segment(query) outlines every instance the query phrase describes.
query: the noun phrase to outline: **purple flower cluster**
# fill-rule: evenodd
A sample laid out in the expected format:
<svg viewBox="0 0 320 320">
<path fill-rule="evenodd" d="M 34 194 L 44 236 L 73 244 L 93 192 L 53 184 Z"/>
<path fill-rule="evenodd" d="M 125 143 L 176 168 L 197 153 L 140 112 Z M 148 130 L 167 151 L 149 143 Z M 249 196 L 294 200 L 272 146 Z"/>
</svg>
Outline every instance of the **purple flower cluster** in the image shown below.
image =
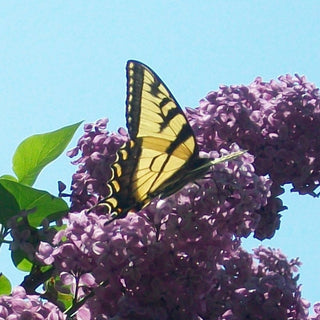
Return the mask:
<svg viewBox="0 0 320 320">
<path fill-rule="evenodd" d="M 279 184 L 292 183 L 295 190 L 303 194 L 309 193 L 314 196 L 314 190 L 319 184 L 319 170 L 320 166 L 317 156 L 320 149 L 318 138 L 320 131 L 320 114 L 319 91 L 314 85 L 306 81 L 305 77 L 280 76 L 279 81 L 262 82 L 261 78 L 257 78 L 250 86 L 223 86 L 217 91 L 209 93 L 206 99 L 201 101 L 197 112 L 190 113 L 191 122 L 197 135 L 203 136 L 202 145 L 204 149 L 216 149 L 222 145 L 229 147 L 230 142 L 235 142 L 255 156 L 255 163 L 256 173 L 260 175 L 268 174 L 275 183 Z"/>
<path fill-rule="evenodd" d="M 12 292 L 11 296 L 0 296 L 0 319 L 15 320 L 63 320 L 67 317 L 59 310 L 57 306 L 49 302 L 42 302 L 37 295 L 26 295 L 24 288 L 20 287 L 16 287 Z"/>
<path fill-rule="evenodd" d="M 98 195 L 102 198 L 106 197 L 108 190 L 106 187 L 106 183 L 110 178 L 112 173 L 110 168 L 116 158 L 116 152 L 128 139 L 128 135 L 124 129 L 119 129 L 119 134 L 114 133 L 110 135 L 105 130 L 108 120 L 109 119 L 102 119 L 93 124 L 86 124 L 84 128 L 85 134 L 80 138 L 76 147 L 67 153 L 68 156 L 73 157 L 77 155 L 80 151 L 82 156 L 72 163 L 79 166 L 77 172 L 73 175 L 72 190 L 72 202 L 71 211 L 80 211 L 85 208 L 89 208 L 98 203 Z"/>
<path fill-rule="evenodd" d="M 225 266 L 226 273 L 230 275 L 230 286 L 234 289 L 231 295 L 232 299 L 232 307 L 221 316 L 218 320 L 258 319 L 307 319 L 307 310 L 309 303 L 301 298 L 300 288 L 296 282 L 297 278 L 293 276 L 300 264 L 297 259 L 288 262 L 285 256 L 278 250 L 265 249 L 261 246 L 254 250 L 253 260 L 251 255 L 242 251 L 235 255 L 230 256 Z M 236 278 L 233 269 L 237 268 Z"/>
<path fill-rule="evenodd" d="M 223 86 L 217 91 L 209 93 L 205 100 L 201 100 L 199 109 L 187 111 L 194 130 L 204 150 L 211 150 L 229 146 L 231 142 L 236 143 L 255 157 L 254 165 L 256 174 L 269 176 L 273 183 L 271 199 L 268 199 L 268 208 L 261 208 L 261 222 L 255 232 L 255 236 L 260 239 L 272 237 L 279 224 L 279 217 L 278 212 L 284 209 L 277 196 L 283 192 L 282 186 L 290 182 L 293 186 L 292 190 L 304 194 L 317 195 L 315 191 L 320 182 L 320 162 L 317 156 L 320 151 L 320 143 L 318 138 L 320 131 L 320 107 L 319 90 L 303 77 L 286 75 L 279 78 L 279 82 L 274 80 L 267 83 L 258 78 L 249 86 Z"/>
<path fill-rule="evenodd" d="M 112 225 L 103 226 L 107 218 L 91 213 L 87 215 L 83 212 L 70 215 L 70 225 L 66 231 L 60 231 L 57 241 L 64 235 L 70 240 L 48 252 L 47 245 L 43 244 L 39 249 L 54 257 L 56 269 L 61 270 L 62 279 L 75 290 L 76 283 L 80 283 L 80 288 L 85 287 L 95 291 L 94 297 L 88 300 L 86 305 L 80 308 L 81 313 L 89 314 L 91 318 L 98 318 L 104 315 L 121 319 L 217 319 L 224 320 L 247 319 L 306 319 L 308 304 L 302 298 L 295 274 L 299 265 L 297 260 L 288 261 L 280 252 L 261 247 L 255 250 L 253 257 L 239 248 L 239 243 L 218 233 L 208 219 L 195 220 L 189 212 L 186 218 L 177 217 L 166 224 L 159 225 L 160 230 L 145 218 L 135 214 L 130 214 L 125 218 L 117 221 Z M 163 203 L 152 203 L 150 207 L 144 214 L 151 214 L 151 212 L 172 210 L 171 204 Z M 79 290 L 78 298 L 82 298 L 86 295 L 84 290 Z M 107 284 L 102 287 L 98 284 L 103 282 Z"/>
<path fill-rule="evenodd" d="M 117 150 L 129 139 L 123 128 L 117 133 L 109 134 L 106 130 L 106 119 L 85 127 L 85 134 L 79 141 L 76 148 L 69 152 L 69 156 L 81 155 L 74 163 L 80 167 L 72 179 L 72 211 L 69 215 L 67 228 L 59 232 L 52 243 L 41 243 L 37 256 L 42 263 L 53 264 L 62 281 L 69 286 L 79 300 L 91 292 L 95 294 L 79 308 L 78 319 L 92 318 L 103 319 L 185 319 L 201 320 L 276 319 L 307 319 L 308 304 L 302 299 L 296 273 L 299 262 L 295 260 L 289 261 L 279 252 L 259 247 L 252 256 L 241 249 L 239 240 L 253 232 L 258 239 L 271 238 L 279 225 L 279 212 L 285 208 L 278 197 L 283 191 L 282 186 L 286 183 L 292 183 L 295 191 L 314 195 L 319 181 L 320 166 L 316 156 L 320 146 L 317 140 L 320 98 L 317 89 L 303 78 L 286 76 L 266 84 L 258 78 L 249 86 L 221 87 L 219 91 L 210 93 L 196 110 L 187 109 L 187 114 L 196 136 L 202 155 L 210 158 L 246 148 L 248 152 L 237 159 L 214 166 L 203 179 L 189 185 L 165 200 L 154 199 L 149 206 L 137 213 L 130 213 L 127 217 L 105 226 L 108 217 L 104 214 L 104 207 L 99 205 L 88 213 L 86 209 L 92 208 L 102 198 L 108 195 L 106 184 L 111 175 L 110 165 L 114 162 Z"/>
</svg>

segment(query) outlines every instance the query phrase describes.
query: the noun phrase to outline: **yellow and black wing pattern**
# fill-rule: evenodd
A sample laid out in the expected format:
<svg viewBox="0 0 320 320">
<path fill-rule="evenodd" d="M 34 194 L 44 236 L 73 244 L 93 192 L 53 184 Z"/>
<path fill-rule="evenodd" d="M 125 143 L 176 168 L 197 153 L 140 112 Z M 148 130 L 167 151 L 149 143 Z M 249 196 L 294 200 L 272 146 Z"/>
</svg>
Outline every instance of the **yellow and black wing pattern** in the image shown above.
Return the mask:
<svg viewBox="0 0 320 320">
<path fill-rule="evenodd" d="M 193 132 L 182 110 L 169 90 L 159 77 L 148 67 L 140 62 L 131 60 L 126 65 L 127 82 L 126 118 L 130 141 L 118 151 L 116 160 L 112 167 L 113 175 L 108 184 L 110 195 L 105 201 L 112 216 L 112 220 L 123 217 L 131 210 L 138 211 L 145 206 L 155 197 L 159 195 L 164 198 L 176 192 L 189 182 L 202 177 L 210 165 L 210 159 L 203 159 L 198 157 L 198 149 Z"/>
</svg>

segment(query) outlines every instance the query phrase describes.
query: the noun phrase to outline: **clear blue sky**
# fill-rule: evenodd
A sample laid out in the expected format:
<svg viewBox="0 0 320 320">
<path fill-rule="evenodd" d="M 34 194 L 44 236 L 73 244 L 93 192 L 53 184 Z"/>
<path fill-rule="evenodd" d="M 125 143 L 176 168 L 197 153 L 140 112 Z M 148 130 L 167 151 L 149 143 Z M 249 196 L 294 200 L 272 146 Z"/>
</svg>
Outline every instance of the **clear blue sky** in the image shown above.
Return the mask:
<svg viewBox="0 0 320 320">
<path fill-rule="evenodd" d="M 0 6 L 0 104 L 2 120 L 0 145 L 2 157 L 0 174 L 11 173 L 11 159 L 17 145 L 25 138 L 36 133 L 46 132 L 83 120 L 91 122 L 102 117 L 110 118 L 110 131 L 125 125 L 125 64 L 128 59 L 137 59 L 151 66 L 166 83 L 182 106 L 196 107 L 200 99 L 211 90 L 216 90 L 220 84 L 249 84 L 257 76 L 262 76 L 265 82 L 287 73 L 303 75 L 320 87 L 320 1 L 238 1 L 156 1 L 1 1 Z M 303 263 L 300 280 L 303 285 L 303 296 L 312 302 L 320 299 L 320 261 L 318 232 L 320 225 L 317 199 L 288 194 L 283 197 L 285 203 L 289 208 L 284 214 L 281 227 L 274 239 L 262 243 L 266 246 L 280 248 L 289 258 L 300 257 Z M 57 193 L 56 180 L 62 180 L 68 183 L 74 170 L 68 158 L 62 156 L 41 174 L 35 187 Z M 16 285 L 21 281 L 23 275 L 9 271 L 11 265 L 4 246 L 1 250 L 0 271 L 4 271 Z M 246 247 L 259 245 L 258 241 L 248 241 Z M 69 148 L 75 145 L 75 139 Z M 82 133 L 79 129 L 77 137 Z"/>
</svg>

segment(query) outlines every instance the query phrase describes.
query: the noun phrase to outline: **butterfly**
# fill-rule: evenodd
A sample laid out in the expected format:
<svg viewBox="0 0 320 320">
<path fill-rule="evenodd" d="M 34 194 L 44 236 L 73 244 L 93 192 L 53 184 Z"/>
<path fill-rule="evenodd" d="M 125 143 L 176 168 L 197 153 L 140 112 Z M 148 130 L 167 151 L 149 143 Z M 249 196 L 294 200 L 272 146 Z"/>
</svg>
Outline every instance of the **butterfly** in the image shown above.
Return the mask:
<svg viewBox="0 0 320 320">
<path fill-rule="evenodd" d="M 107 185 L 109 189 L 110 196 L 104 199 L 112 218 L 110 222 L 116 219 L 125 217 L 129 211 L 138 211 L 146 206 L 156 197 L 165 198 L 173 194 L 190 182 L 203 177 L 213 164 L 235 158 L 244 152 L 237 152 L 215 160 L 199 157 L 199 151 L 193 131 L 181 108 L 168 88 L 155 72 L 141 62 L 129 60 L 126 67 L 127 83 L 126 116 L 127 127 L 130 139 L 117 153 L 117 158 L 112 167 L 112 176 Z"/>
</svg>

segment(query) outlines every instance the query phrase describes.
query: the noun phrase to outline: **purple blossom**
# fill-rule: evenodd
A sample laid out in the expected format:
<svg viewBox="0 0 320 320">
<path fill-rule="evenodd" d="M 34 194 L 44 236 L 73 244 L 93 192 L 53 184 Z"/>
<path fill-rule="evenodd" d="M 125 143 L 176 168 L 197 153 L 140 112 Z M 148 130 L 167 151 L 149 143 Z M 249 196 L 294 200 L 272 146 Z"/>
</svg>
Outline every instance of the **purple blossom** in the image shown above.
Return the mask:
<svg viewBox="0 0 320 320">
<path fill-rule="evenodd" d="M 0 319 L 21 320 L 59 320 L 66 319 L 66 316 L 59 310 L 57 306 L 49 302 L 44 302 L 36 295 L 26 295 L 24 288 L 19 286 L 14 288 L 10 296 L 0 296 Z"/>
<path fill-rule="evenodd" d="M 189 112 L 190 121 L 197 135 L 203 135 L 203 149 L 216 149 L 223 145 L 229 146 L 231 142 L 235 142 L 242 148 L 246 149 L 255 156 L 255 165 L 256 173 L 260 175 L 269 175 L 274 183 L 281 185 L 288 183 L 293 183 L 293 190 L 303 194 L 315 195 L 314 191 L 319 184 L 320 162 L 316 161 L 320 146 L 318 138 L 320 131 L 319 121 L 320 117 L 319 90 L 312 84 L 306 81 L 305 77 L 285 75 L 279 78 L 279 82 L 274 80 L 266 83 L 259 77 L 250 86 L 221 86 L 219 91 L 209 93 L 206 99 L 201 101 L 200 106 L 195 112 Z"/>
<path fill-rule="evenodd" d="M 320 302 L 316 303 L 313 307 L 315 315 L 310 317 L 309 319 L 312 320 L 320 320 L 320 303 L 318 303 Z"/>
<path fill-rule="evenodd" d="M 163 200 L 155 199 L 142 210 L 105 226 L 107 219 L 103 206 L 94 207 L 89 214 L 87 210 L 109 194 L 105 184 L 111 176 L 110 166 L 116 158 L 116 151 L 129 139 L 124 130 L 110 134 L 106 130 L 106 120 L 85 126 L 85 134 L 80 139 L 76 148 L 70 152 L 70 156 L 81 155 L 73 163 L 79 166 L 72 183 L 72 211 L 69 215 L 67 228 L 57 234 L 52 244 L 41 244 L 37 257 L 44 263 L 53 262 L 55 269 L 64 283 L 70 285 L 73 292 L 78 292 L 76 299 L 84 298 L 87 292 L 96 293 L 78 310 L 78 319 L 92 318 L 111 319 L 217 319 L 221 320 L 256 319 L 307 319 L 308 303 L 302 299 L 296 272 L 300 264 L 297 260 L 288 261 L 281 252 L 260 247 L 251 255 L 240 248 L 240 239 L 254 233 L 258 239 L 271 238 L 280 225 L 280 212 L 286 208 L 278 197 L 283 191 L 283 184 L 292 183 L 294 191 L 315 195 L 315 190 L 319 183 L 319 164 L 316 156 L 320 149 L 316 133 L 319 129 L 319 91 L 302 77 L 285 76 L 265 84 L 259 77 L 249 86 L 223 86 L 216 92 L 212 92 L 200 102 L 199 109 L 187 109 L 187 116 L 194 130 L 202 156 L 215 156 L 245 148 L 250 152 L 234 160 L 214 166 L 204 178 L 188 185 L 172 196 Z"/>
<path fill-rule="evenodd" d="M 97 194 L 103 197 L 107 196 L 106 182 L 110 179 L 112 173 L 110 167 L 115 160 L 117 150 L 129 139 L 124 129 L 120 129 L 118 134 L 110 134 L 104 130 L 108 119 L 98 120 L 96 124 L 91 124 L 85 125 L 85 133 L 80 139 L 76 148 L 69 152 L 69 156 L 73 157 L 77 155 L 80 150 L 82 156 L 73 162 L 74 165 L 79 164 L 79 169 L 73 177 L 72 188 L 72 205 L 71 209 L 74 211 L 80 211 L 85 208 L 89 208 L 98 202 Z"/>
<path fill-rule="evenodd" d="M 10 218 L 7 225 L 10 229 L 13 241 L 11 242 L 10 247 L 11 251 L 16 251 L 20 250 L 24 252 L 27 256 L 30 261 L 35 261 L 35 257 L 40 239 L 46 239 L 51 242 L 56 232 L 51 228 L 49 228 L 49 223 L 45 218 L 42 222 L 42 228 L 36 229 L 34 227 L 30 226 L 27 217 L 31 213 L 35 210 L 33 208 L 32 210 L 22 211 L 18 214 Z"/>
</svg>

